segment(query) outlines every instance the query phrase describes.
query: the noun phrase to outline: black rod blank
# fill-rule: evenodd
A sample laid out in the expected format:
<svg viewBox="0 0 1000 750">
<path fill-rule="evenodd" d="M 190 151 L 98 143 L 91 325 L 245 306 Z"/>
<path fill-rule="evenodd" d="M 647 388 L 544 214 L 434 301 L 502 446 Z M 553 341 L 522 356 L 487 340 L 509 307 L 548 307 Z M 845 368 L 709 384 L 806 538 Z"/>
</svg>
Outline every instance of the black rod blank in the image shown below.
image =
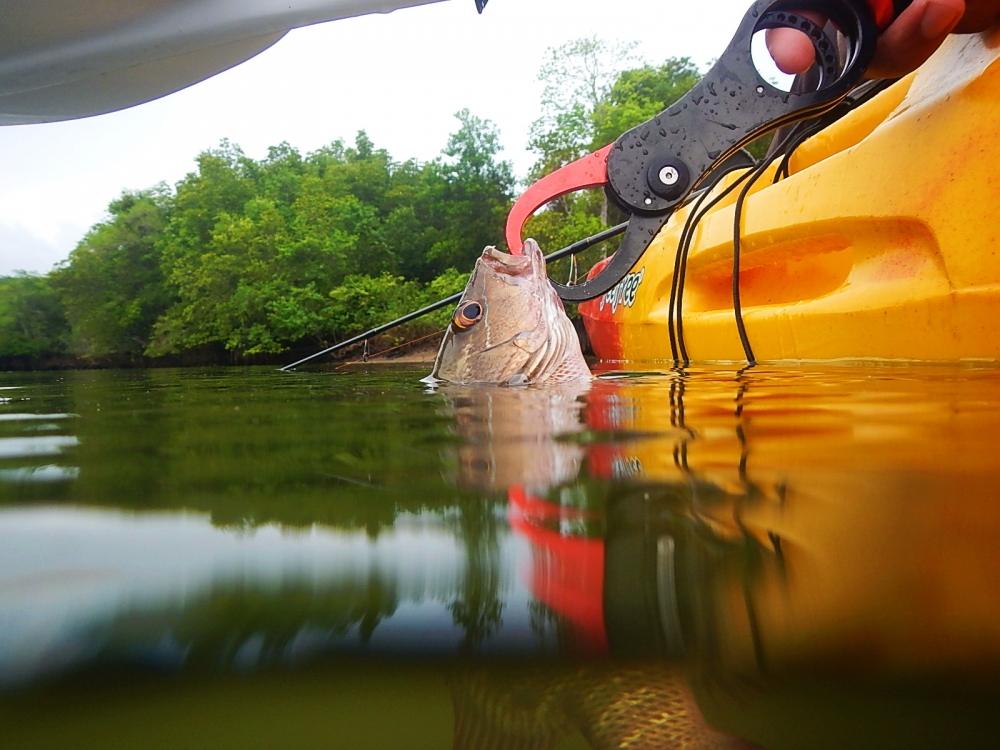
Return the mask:
<svg viewBox="0 0 1000 750">
<path fill-rule="evenodd" d="M 306 362 L 366 340 L 432 312 L 459 301 L 464 291 L 445 298 L 346 340 L 283 367 L 279 370 L 287 372 Z M 583 251 L 605 240 L 612 238 L 625 231 L 629 222 L 625 222 L 576 242 L 546 256 L 546 262 L 552 262 Z"/>
</svg>

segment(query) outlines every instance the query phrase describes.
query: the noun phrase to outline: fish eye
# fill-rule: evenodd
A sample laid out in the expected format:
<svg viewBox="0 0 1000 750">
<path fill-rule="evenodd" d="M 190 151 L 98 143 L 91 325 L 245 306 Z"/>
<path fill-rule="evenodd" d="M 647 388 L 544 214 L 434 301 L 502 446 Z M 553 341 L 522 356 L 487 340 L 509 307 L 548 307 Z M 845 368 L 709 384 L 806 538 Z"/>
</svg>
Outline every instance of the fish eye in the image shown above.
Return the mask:
<svg viewBox="0 0 1000 750">
<path fill-rule="evenodd" d="M 480 303 L 473 301 L 469 301 L 462 304 L 456 311 L 453 317 L 452 323 L 457 329 L 462 330 L 468 329 L 481 319 L 483 312 L 483 308 Z"/>
</svg>

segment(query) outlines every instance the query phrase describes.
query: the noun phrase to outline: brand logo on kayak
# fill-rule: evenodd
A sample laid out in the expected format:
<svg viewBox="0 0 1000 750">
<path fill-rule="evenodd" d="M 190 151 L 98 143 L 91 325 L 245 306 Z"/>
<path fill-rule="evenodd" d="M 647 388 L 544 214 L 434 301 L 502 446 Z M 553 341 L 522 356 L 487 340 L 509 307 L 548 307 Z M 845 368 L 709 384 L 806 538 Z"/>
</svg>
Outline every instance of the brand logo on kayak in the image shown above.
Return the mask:
<svg viewBox="0 0 1000 750">
<path fill-rule="evenodd" d="M 636 272 L 627 274 L 609 291 L 601 299 L 599 305 L 599 311 L 603 311 L 606 306 L 610 306 L 613 315 L 619 306 L 632 307 L 635 301 L 636 292 L 644 277 L 645 269 L 643 268 Z"/>
</svg>

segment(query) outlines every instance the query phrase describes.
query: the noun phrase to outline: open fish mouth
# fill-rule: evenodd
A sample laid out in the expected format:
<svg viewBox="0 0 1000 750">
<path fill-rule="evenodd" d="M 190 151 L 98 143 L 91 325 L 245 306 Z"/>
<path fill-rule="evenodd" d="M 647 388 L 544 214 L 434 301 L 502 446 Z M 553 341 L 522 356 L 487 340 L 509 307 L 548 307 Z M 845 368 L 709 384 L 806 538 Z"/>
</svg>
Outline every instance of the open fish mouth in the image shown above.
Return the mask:
<svg viewBox="0 0 1000 750">
<path fill-rule="evenodd" d="M 507 275 L 523 275 L 532 271 L 532 261 L 530 255 L 515 255 L 504 252 L 491 246 L 484 249 L 480 260 L 486 267 L 495 272 Z"/>
</svg>

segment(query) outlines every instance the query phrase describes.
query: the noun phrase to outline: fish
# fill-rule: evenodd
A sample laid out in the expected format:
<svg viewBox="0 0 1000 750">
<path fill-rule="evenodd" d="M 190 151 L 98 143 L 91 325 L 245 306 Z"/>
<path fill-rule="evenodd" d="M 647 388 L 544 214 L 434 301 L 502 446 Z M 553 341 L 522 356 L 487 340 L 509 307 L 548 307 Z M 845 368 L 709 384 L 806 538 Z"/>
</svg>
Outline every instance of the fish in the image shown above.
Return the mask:
<svg viewBox="0 0 1000 750">
<path fill-rule="evenodd" d="M 479 257 L 440 346 L 428 383 L 441 381 L 460 384 L 528 385 L 572 382 L 591 378 L 576 332 L 557 293 L 548 280 L 544 255 L 535 240 L 529 239 L 524 242 L 523 256 L 505 253 L 488 245 Z"/>
<path fill-rule="evenodd" d="M 550 748 L 576 735 L 573 745 L 603 750 L 761 750 L 747 740 L 719 732 L 707 722 L 696 701 L 685 674 L 672 665 L 651 660 L 644 663 L 594 662 L 564 665 L 554 664 L 519 665 L 513 668 L 500 665 L 461 665 L 447 676 L 455 711 L 454 749 L 491 748 Z"/>
</svg>

